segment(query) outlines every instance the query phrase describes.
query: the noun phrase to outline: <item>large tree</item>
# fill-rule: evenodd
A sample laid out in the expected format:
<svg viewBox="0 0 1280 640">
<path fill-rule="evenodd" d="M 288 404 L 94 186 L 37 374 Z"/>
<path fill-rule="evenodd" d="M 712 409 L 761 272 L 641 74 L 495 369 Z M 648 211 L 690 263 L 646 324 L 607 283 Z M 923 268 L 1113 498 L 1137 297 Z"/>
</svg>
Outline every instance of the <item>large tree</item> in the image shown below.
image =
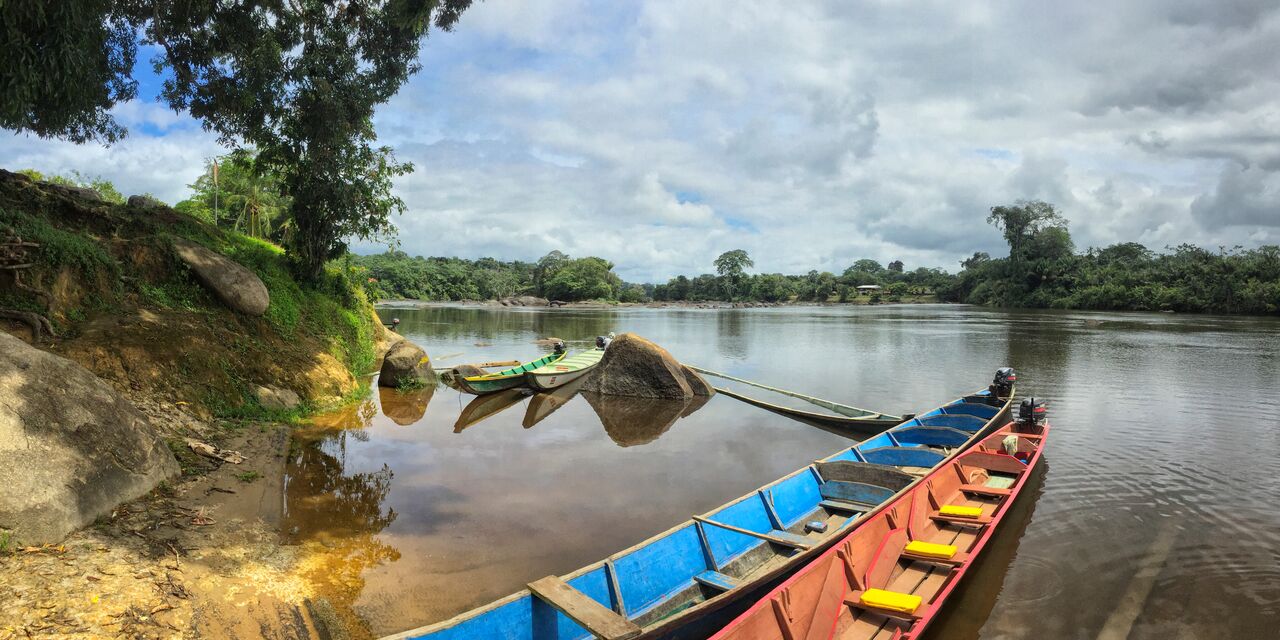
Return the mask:
<svg viewBox="0 0 1280 640">
<path fill-rule="evenodd" d="M 725 282 L 726 297 L 731 300 L 742 290 L 741 284 L 745 275 L 745 269 L 753 267 L 754 263 L 745 250 L 735 249 L 723 253 L 715 259 L 714 264 L 718 273 Z"/>
<path fill-rule="evenodd" d="M 252 145 L 259 151 L 258 162 L 280 173 L 286 197 L 290 197 L 293 232 L 289 246 L 303 277 L 317 278 L 326 261 L 346 251 L 346 238 L 379 238 L 395 234 L 389 215 L 403 209 L 403 201 L 391 194 L 391 178 L 413 170 L 410 164 L 397 162 L 389 147 L 374 147 L 373 109 L 391 98 L 417 69 L 420 44 L 431 25 L 449 31 L 472 0 L 292 0 L 288 2 L 219 2 L 215 0 L 132 0 L 134 15 L 147 22 L 146 40 L 163 48 L 165 54 L 156 59 L 157 66 L 171 69 L 161 94 L 173 108 L 187 110 L 229 146 Z"/>
<path fill-rule="evenodd" d="M 1024 259 L 1028 241 L 1042 230 L 1050 228 L 1066 228 L 1066 222 L 1052 204 L 1042 201 L 1031 201 L 1021 200 L 1010 206 L 999 206 L 991 208 L 987 221 L 1001 230 L 1010 248 L 1010 257 L 1012 261 L 1020 261 Z"/>
<path fill-rule="evenodd" d="M 42 137 L 67 139 L 79 143 L 97 139 L 110 144 L 125 135 L 125 131 L 108 112 L 116 104 L 136 97 L 137 83 L 131 76 L 137 49 L 134 27 L 111 0 L 2 0 L 0 4 L 0 118 L 0 127 L 34 133 Z"/>
</svg>

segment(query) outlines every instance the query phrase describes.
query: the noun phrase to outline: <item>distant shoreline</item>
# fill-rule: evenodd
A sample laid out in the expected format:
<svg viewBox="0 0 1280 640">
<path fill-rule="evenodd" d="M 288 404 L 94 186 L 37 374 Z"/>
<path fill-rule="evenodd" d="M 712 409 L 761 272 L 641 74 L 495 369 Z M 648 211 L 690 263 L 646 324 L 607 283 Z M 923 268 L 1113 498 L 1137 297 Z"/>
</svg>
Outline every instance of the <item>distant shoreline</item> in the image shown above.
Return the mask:
<svg viewBox="0 0 1280 640">
<path fill-rule="evenodd" d="M 374 306 L 388 308 L 463 307 L 521 308 L 539 309 L 556 308 L 598 309 L 625 308 L 723 309 L 742 309 L 798 307 L 884 306 L 953 304 L 935 299 L 928 300 L 906 300 L 899 302 L 887 302 L 883 301 L 872 304 L 866 300 L 843 302 L 792 301 L 771 303 L 767 302 L 682 301 L 620 302 L 584 301 L 570 302 L 554 306 L 532 305 L 505 305 L 497 300 L 475 300 L 435 301 L 411 299 L 387 299 L 376 301 Z"/>
</svg>

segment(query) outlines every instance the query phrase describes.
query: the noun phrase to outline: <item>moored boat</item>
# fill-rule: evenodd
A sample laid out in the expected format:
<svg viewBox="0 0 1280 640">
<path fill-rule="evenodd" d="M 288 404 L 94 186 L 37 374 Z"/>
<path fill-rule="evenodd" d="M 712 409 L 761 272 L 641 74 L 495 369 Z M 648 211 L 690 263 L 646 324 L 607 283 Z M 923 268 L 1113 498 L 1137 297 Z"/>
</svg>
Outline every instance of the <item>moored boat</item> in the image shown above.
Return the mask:
<svg viewBox="0 0 1280 640">
<path fill-rule="evenodd" d="M 566 354 L 562 343 L 557 343 L 553 353 L 520 365 L 493 373 L 467 376 L 456 376 L 453 381 L 460 391 L 477 395 L 481 395 L 527 385 L 525 373 L 558 362 L 564 358 Z"/>
<path fill-rule="evenodd" d="M 698 637 L 707 635 L 698 628 L 723 624 L 725 606 L 745 604 L 779 579 L 824 552 L 865 515 L 908 491 L 928 472 L 986 436 L 1006 420 L 1013 391 L 1013 372 L 1003 368 L 990 388 L 931 410 L 854 446 L 846 448 L 707 513 L 691 519 L 608 558 L 561 577 L 549 576 L 528 584 L 528 589 L 442 622 L 389 637 L 395 639 L 502 638 L 512 640 L 573 640 L 593 637 L 614 638 Z"/>
<path fill-rule="evenodd" d="M 559 361 L 551 363 L 525 373 L 526 384 L 535 390 L 544 391 L 557 388 L 582 377 L 589 373 L 600 362 L 605 350 L 593 348 L 567 357 Z"/>
<path fill-rule="evenodd" d="M 778 388 L 692 365 L 686 365 L 702 374 L 762 389 L 780 395 L 794 398 L 824 409 L 829 413 L 783 405 L 745 394 L 721 385 L 713 386 L 718 393 L 758 407 L 840 435 L 862 436 L 881 432 L 904 421 L 904 417 L 863 409 L 849 405 Z"/>
<path fill-rule="evenodd" d="M 1027 483 L 1041 455 L 1050 428 L 1042 415 L 1043 407 L 1032 400 L 1023 403 L 1017 420 L 984 437 L 977 445 L 933 470 L 925 479 L 863 519 L 834 545 L 713 636 L 713 640 L 772 640 L 778 638 L 829 638 L 855 640 L 881 638 L 903 640 L 918 638 L 932 622 L 969 569 L 974 565 Z"/>
</svg>

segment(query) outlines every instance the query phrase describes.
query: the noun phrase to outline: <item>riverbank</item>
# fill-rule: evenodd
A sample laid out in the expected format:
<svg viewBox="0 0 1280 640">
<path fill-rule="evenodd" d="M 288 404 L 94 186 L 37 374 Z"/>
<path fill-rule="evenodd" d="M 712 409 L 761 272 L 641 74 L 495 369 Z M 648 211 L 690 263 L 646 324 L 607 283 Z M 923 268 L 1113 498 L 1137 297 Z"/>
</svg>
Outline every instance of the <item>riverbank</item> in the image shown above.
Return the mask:
<svg viewBox="0 0 1280 640">
<path fill-rule="evenodd" d="M 41 393 L 59 392 L 60 406 L 87 408 L 124 399 L 139 412 L 118 414 L 139 432 L 164 443 L 157 449 L 179 473 L 136 500 L 127 500 L 82 528 L 46 543 L 23 538 L 23 522 L 5 510 L 39 496 L 0 495 L 0 640 L 35 636 L 173 638 L 345 637 L 360 626 L 331 603 L 327 569 L 335 552 L 320 545 L 281 544 L 283 481 L 291 430 L 305 416 L 368 395 L 368 377 L 386 346 L 387 334 L 363 293 L 341 270 L 331 267 L 319 283 L 296 282 L 279 246 L 202 223 L 153 202 L 107 203 L 90 190 L 59 187 L 0 170 L 0 240 L 7 266 L 0 278 L 0 330 L 58 359 L 59 366 L 102 384 L 89 395 L 72 388 L 40 390 L 21 362 L 0 375 L 25 396 L 13 399 L 16 423 L 0 422 L 0 446 L 13 434 L 60 451 L 92 451 L 92 458 L 46 461 L 71 480 L 68 491 L 107 490 L 94 482 L 98 470 L 134 456 L 111 436 L 100 443 L 85 442 L 74 427 L 58 433 L 30 432 Z M 178 248 L 182 243 L 239 266 L 269 297 L 256 312 L 232 307 L 227 292 L 197 278 Z M 81 424 L 85 417 L 54 415 L 53 423 Z M 119 425 L 101 423 L 108 435 Z"/>
<path fill-rule="evenodd" d="M 375 306 L 389 308 L 412 308 L 432 306 L 456 306 L 553 308 L 582 308 L 589 309 L 634 308 L 713 309 L 740 309 L 763 308 L 866 306 L 886 306 L 912 304 L 952 304 L 940 300 L 934 295 L 904 296 L 901 300 L 893 301 L 880 300 L 873 302 L 869 296 L 853 298 L 845 302 L 831 301 L 826 302 L 804 301 L 770 302 L 676 301 L 624 302 L 600 301 L 582 301 L 540 305 L 519 305 L 505 304 L 500 300 L 478 300 L 436 301 L 405 299 L 392 299 L 378 300 Z"/>
</svg>

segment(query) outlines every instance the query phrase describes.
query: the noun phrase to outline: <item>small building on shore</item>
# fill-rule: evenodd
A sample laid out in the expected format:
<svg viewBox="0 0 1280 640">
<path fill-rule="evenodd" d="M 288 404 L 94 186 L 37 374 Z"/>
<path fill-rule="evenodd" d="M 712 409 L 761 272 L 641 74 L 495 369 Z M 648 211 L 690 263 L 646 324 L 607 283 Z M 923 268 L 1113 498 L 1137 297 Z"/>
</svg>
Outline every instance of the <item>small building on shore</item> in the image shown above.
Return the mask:
<svg viewBox="0 0 1280 640">
<path fill-rule="evenodd" d="M 856 287 L 856 289 L 859 295 L 867 295 L 878 292 L 882 289 L 879 285 L 869 284 L 867 285 L 860 285 Z"/>
</svg>

